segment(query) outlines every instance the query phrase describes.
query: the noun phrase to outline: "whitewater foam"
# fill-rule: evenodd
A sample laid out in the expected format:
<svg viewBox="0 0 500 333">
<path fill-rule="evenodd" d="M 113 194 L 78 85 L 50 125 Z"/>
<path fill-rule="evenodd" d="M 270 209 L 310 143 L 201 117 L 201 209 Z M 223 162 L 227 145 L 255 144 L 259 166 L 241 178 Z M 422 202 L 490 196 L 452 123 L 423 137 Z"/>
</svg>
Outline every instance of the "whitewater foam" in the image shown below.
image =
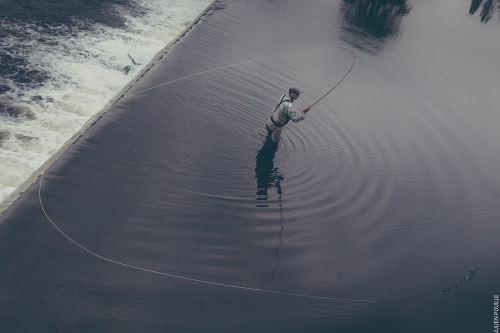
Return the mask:
<svg viewBox="0 0 500 333">
<path fill-rule="evenodd" d="M 0 22 L 2 31 L 10 31 L 9 35 L 0 40 L 0 48 L 10 59 L 20 59 L 17 63 L 19 70 L 16 77 L 4 76 L 0 81 L 0 121 L 0 203 L 4 200 L 38 168 L 60 149 L 63 144 L 73 135 L 121 89 L 134 78 L 165 45 L 186 29 L 190 22 L 210 4 L 211 0 L 151 0 L 145 1 L 137 0 L 134 8 L 115 8 L 125 19 L 124 27 L 118 29 L 82 21 L 71 27 L 64 26 L 48 27 L 36 23 Z"/>
</svg>

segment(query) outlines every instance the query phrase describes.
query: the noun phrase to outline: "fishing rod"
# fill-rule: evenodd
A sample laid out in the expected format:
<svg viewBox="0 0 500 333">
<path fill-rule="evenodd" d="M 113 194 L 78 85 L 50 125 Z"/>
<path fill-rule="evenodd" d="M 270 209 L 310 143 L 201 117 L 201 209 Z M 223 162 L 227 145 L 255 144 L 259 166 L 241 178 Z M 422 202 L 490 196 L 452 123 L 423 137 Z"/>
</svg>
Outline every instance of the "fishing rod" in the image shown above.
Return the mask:
<svg viewBox="0 0 500 333">
<path fill-rule="evenodd" d="M 324 95 L 321 98 L 311 105 L 311 107 L 318 103 L 319 102 L 332 92 L 348 75 L 352 69 L 354 65 L 355 59 L 356 57 L 354 51 L 348 48 L 342 47 L 336 47 L 341 49 L 348 50 L 353 56 L 353 58 L 352 63 L 349 69 L 342 79 L 331 89 Z"/>
</svg>

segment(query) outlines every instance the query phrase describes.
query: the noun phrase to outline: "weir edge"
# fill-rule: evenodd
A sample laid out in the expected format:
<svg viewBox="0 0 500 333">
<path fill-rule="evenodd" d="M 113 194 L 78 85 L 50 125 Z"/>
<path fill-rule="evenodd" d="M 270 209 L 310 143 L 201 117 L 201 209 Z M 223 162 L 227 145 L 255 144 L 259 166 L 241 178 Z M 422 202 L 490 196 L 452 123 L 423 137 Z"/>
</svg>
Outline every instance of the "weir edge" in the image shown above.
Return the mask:
<svg viewBox="0 0 500 333">
<path fill-rule="evenodd" d="M 102 109 L 85 122 L 85 124 L 60 147 L 57 152 L 39 167 L 20 185 L 8 196 L 0 204 L 0 216 L 13 203 L 42 175 L 44 171 L 57 161 L 69 148 L 73 144 L 92 126 L 137 82 L 140 80 L 143 75 L 153 67 L 156 62 L 162 58 L 164 54 L 184 36 L 188 33 L 191 28 L 199 22 L 202 17 L 206 15 L 219 0 L 213 0 L 196 18 L 192 20 L 190 24 L 172 40 L 161 49 L 140 72 L 136 75 L 104 105 Z"/>
</svg>

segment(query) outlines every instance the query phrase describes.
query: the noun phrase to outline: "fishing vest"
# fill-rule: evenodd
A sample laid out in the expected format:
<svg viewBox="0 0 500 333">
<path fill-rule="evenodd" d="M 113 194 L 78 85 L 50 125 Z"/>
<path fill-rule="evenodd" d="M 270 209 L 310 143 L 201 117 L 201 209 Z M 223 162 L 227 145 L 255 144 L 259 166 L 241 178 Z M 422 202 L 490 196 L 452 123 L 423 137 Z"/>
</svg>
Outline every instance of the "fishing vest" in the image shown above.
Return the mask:
<svg viewBox="0 0 500 333">
<path fill-rule="evenodd" d="M 273 124 L 278 127 L 282 127 L 286 125 L 289 121 L 289 119 L 287 115 L 280 112 L 280 108 L 279 108 L 284 102 L 288 102 L 292 103 L 293 101 L 291 98 L 286 95 L 283 95 L 280 101 L 277 105 L 274 111 L 272 116 L 270 118 Z M 278 120 L 275 120 L 274 117 L 277 113 L 277 116 Z"/>
</svg>

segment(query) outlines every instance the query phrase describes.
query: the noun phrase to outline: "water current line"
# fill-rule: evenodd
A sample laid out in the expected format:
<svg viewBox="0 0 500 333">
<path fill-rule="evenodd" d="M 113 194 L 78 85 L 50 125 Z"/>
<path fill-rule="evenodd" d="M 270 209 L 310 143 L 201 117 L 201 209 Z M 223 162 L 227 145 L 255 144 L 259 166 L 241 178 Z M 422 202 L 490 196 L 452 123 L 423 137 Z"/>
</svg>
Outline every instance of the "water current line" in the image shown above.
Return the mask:
<svg viewBox="0 0 500 333">
<path fill-rule="evenodd" d="M 274 276 L 277 270 L 280 263 L 279 255 L 279 251 L 281 248 L 283 243 L 282 239 L 283 225 L 283 217 L 282 194 L 282 190 L 280 184 L 280 176 L 281 175 L 277 174 L 277 179 L 276 184 L 277 192 L 279 196 L 280 218 L 279 222 L 281 227 L 279 234 L 279 241 L 280 239 L 279 245 L 275 252 L 277 260 L 277 262 L 271 274 L 270 281 L 270 287 L 272 287 Z M 263 292 L 255 304 L 253 312 L 253 316 L 249 323 L 245 324 L 245 328 L 249 329 L 251 324 L 253 324 L 257 317 L 257 311 L 259 307 L 261 302 L 266 294 L 266 292 Z M 267 143 L 264 144 L 267 146 Z M 274 160 L 274 154 L 273 157 Z"/>
<path fill-rule="evenodd" d="M 282 238 L 283 226 L 283 213 L 282 198 L 282 194 L 280 186 L 278 180 L 277 188 L 278 186 L 278 190 L 280 205 L 279 203 L 280 211 L 280 224 L 281 228 L 279 233 L 279 237 L 280 243 L 278 247 L 275 252 L 277 260 L 277 264 L 272 272 L 270 279 L 270 285 L 272 286 L 273 279 L 276 272 L 280 263 L 279 254 L 279 250 L 281 249 L 283 242 Z"/>
</svg>

